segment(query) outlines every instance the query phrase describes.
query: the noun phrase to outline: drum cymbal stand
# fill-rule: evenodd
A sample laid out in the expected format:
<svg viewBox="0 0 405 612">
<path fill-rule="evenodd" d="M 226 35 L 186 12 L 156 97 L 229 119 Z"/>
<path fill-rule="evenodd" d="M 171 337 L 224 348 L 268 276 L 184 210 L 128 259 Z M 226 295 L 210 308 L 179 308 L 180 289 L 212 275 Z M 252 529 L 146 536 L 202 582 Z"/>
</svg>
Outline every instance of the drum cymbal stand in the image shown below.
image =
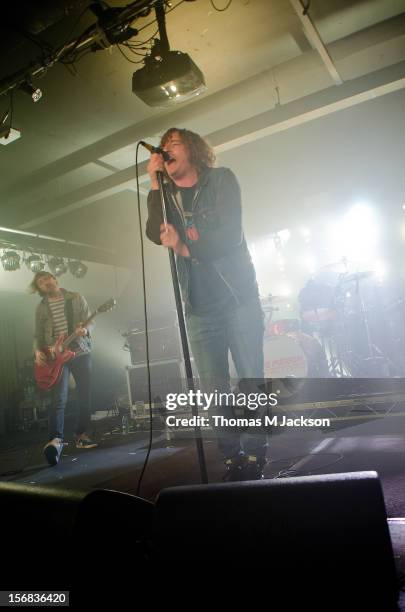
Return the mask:
<svg viewBox="0 0 405 612">
<path fill-rule="evenodd" d="M 338 342 L 335 341 L 333 331 L 329 336 L 326 332 L 326 326 L 327 324 L 331 325 L 332 323 L 321 318 L 319 316 L 318 308 L 314 306 L 313 311 L 315 313 L 314 330 L 319 339 L 325 356 L 327 361 L 329 372 L 332 377 L 341 377 L 347 375 L 343 366 L 343 363 L 340 356 L 339 346 Z"/>
<path fill-rule="evenodd" d="M 333 375 L 337 377 L 352 377 L 353 374 L 349 365 L 350 361 L 343 356 L 348 354 L 346 341 L 347 333 L 345 326 L 343 316 L 335 326 L 334 332 L 330 340 L 330 344 L 331 348 L 330 352 L 331 360 L 331 367 Z M 344 343 L 342 347 L 342 342 Z"/>
<path fill-rule="evenodd" d="M 366 365 L 366 371 L 368 370 L 374 376 L 379 374 L 385 376 L 389 376 L 388 367 L 388 361 L 379 349 L 373 344 L 368 317 L 368 312 L 365 305 L 363 294 L 360 287 L 360 276 L 358 273 L 356 280 L 356 285 L 355 292 L 358 298 L 360 318 L 363 324 L 366 337 L 367 353 L 363 360 Z"/>
<path fill-rule="evenodd" d="M 337 314 L 337 320 L 333 335 L 333 344 L 335 348 L 335 355 L 337 376 L 342 377 L 353 377 L 353 371 L 351 365 L 351 356 L 347 340 L 349 335 L 346 324 L 344 305 L 344 298 L 342 294 L 342 283 L 346 273 L 340 275 L 335 291 L 335 306 Z"/>
</svg>

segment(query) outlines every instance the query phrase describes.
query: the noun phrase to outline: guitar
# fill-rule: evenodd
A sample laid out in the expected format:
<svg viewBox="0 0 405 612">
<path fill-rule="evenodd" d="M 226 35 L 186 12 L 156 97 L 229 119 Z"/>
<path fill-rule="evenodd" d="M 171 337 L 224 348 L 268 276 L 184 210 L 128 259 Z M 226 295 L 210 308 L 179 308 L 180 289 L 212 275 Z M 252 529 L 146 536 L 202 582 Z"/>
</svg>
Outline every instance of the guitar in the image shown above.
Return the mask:
<svg viewBox="0 0 405 612">
<path fill-rule="evenodd" d="M 63 334 L 58 338 L 52 350 L 46 347 L 41 350 L 47 355 L 47 363 L 43 365 L 39 365 L 35 364 L 34 371 L 35 380 L 39 388 L 45 390 L 51 389 L 60 379 L 64 364 L 70 360 L 75 356 L 75 352 L 67 348 L 78 336 L 75 332 L 65 338 Z M 87 327 L 97 314 L 108 312 L 114 308 L 116 304 L 116 300 L 112 298 L 95 310 L 88 319 L 82 323 L 82 327 Z"/>
</svg>

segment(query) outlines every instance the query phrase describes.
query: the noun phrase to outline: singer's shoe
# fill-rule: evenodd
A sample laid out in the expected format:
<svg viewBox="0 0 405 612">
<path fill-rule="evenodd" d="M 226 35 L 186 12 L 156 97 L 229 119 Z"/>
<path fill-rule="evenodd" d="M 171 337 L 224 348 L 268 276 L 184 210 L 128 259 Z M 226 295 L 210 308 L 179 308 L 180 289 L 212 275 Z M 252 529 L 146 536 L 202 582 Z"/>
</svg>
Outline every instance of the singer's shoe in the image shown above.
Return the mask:
<svg viewBox="0 0 405 612">
<path fill-rule="evenodd" d="M 46 444 L 43 450 L 45 456 L 47 461 L 50 466 L 56 466 L 59 461 L 63 448 L 63 441 L 59 438 L 54 438 Z"/>
</svg>

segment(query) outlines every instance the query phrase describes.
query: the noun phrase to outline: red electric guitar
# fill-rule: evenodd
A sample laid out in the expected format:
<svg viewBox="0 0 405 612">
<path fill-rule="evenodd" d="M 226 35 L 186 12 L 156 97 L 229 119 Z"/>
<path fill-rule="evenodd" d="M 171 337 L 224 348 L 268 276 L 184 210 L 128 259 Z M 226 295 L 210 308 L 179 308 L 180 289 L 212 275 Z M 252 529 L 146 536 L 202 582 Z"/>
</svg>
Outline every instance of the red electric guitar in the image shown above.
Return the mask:
<svg viewBox="0 0 405 612">
<path fill-rule="evenodd" d="M 61 375 L 64 364 L 75 356 L 75 351 L 68 350 L 68 346 L 78 337 L 75 332 L 65 338 L 63 334 L 58 338 L 52 352 L 48 347 L 41 349 L 47 356 L 47 362 L 44 366 L 35 364 L 34 371 L 35 380 L 39 388 L 45 390 L 51 389 L 59 380 Z M 87 320 L 83 322 L 82 327 L 87 327 L 96 315 L 112 310 L 116 304 L 116 300 L 112 298 L 96 309 Z"/>
</svg>

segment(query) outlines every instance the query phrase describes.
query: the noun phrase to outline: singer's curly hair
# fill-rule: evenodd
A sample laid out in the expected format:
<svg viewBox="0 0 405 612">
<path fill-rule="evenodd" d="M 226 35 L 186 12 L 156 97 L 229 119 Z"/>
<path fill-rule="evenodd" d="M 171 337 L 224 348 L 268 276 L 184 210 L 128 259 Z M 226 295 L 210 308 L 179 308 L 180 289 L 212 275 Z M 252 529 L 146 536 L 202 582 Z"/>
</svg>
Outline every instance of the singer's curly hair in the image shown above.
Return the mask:
<svg viewBox="0 0 405 612">
<path fill-rule="evenodd" d="M 164 147 L 167 143 L 174 133 L 178 133 L 182 142 L 186 145 L 189 151 L 191 164 L 197 168 L 198 173 L 208 167 L 213 167 L 215 164 L 215 154 L 213 148 L 199 135 L 189 130 L 173 127 L 165 132 L 161 138 L 160 147 Z"/>
</svg>

